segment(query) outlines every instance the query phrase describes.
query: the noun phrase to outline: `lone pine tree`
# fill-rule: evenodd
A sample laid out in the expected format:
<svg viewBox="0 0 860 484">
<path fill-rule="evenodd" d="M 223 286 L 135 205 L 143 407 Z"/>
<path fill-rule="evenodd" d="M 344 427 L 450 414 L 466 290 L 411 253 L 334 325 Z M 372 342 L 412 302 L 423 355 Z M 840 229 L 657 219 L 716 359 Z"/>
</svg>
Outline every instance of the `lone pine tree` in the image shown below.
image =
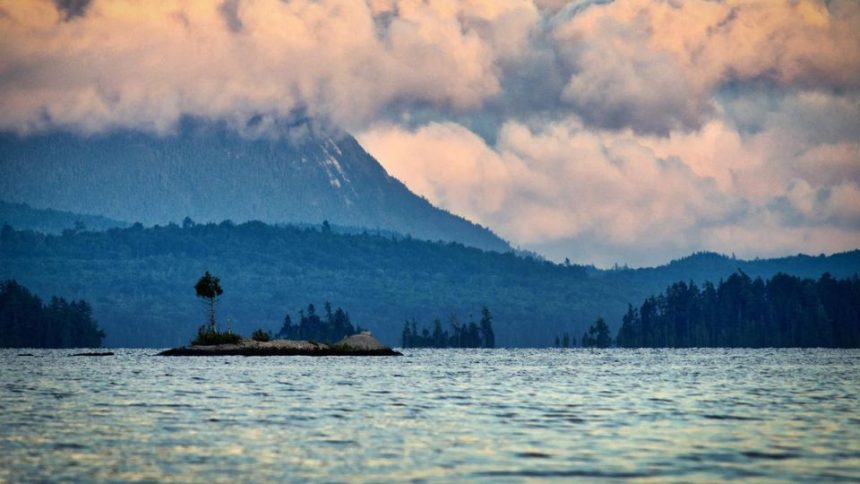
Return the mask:
<svg viewBox="0 0 860 484">
<path fill-rule="evenodd" d="M 216 304 L 219 298 L 223 294 L 223 290 L 220 285 L 220 279 L 206 271 L 202 277 L 197 282 L 195 286 L 196 295 L 203 300 L 207 308 L 208 322 L 210 331 L 216 332 Z"/>
</svg>

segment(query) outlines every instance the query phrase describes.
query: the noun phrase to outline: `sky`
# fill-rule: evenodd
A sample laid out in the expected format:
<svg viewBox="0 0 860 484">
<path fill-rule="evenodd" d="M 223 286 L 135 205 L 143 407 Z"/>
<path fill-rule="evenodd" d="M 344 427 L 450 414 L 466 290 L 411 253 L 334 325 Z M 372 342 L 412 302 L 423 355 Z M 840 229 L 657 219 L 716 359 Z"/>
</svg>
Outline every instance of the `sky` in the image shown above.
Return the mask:
<svg viewBox="0 0 860 484">
<path fill-rule="evenodd" d="M 41 0 L 0 0 L 0 129 L 25 134 L 59 128 L 90 134 L 123 127 L 169 135 L 184 115 L 227 122 L 241 132 L 253 117 L 256 131 L 301 111 L 326 126 L 351 132 L 389 172 L 435 204 L 489 227 L 515 245 L 554 259 L 608 266 L 613 264 L 654 265 L 704 249 L 748 258 L 836 252 L 860 247 L 860 3 L 855 0 L 588 0 L 225 0 L 221 1 Z"/>
</svg>

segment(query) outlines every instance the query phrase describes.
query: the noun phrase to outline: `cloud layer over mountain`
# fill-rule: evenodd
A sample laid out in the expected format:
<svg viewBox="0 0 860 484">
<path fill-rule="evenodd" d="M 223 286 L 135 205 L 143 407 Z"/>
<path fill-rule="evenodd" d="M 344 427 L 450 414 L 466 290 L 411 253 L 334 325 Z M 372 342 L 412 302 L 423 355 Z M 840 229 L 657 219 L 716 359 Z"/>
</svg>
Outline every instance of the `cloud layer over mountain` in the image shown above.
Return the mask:
<svg viewBox="0 0 860 484">
<path fill-rule="evenodd" d="M 228 0 L 217 6 L 210 2 L 142 2 L 130 0 L 97 0 L 76 9 L 76 16 L 48 1 L 0 1 L 0 30 L 5 40 L 0 48 L 3 79 L 0 94 L 4 107 L 0 128 L 23 130 L 39 129 L 47 125 L 71 126 L 92 132 L 118 125 L 167 131 L 183 113 L 208 118 L 226 118 L 241 124 L 253 118 L 276 119 L 300 111 L 350 129 L 365 125 L 383 109 L 396 105 L 437 105 L 459 111 L 477 108 L 486 97 L 501 94 L 499 64 L 526 51 L 529 31 L 538 21 L 538 12 L 529 2 L 361 2 L 353 0 L 299 1 L 263 0 Z"/>
<path fill-rule="evenodd" d="M 750 256 L 841 250 L 860 246 L 860 3 L 850 0 L 707 1 L 645 0 L 588 1 L 538 0 L 227 0 L 220 2 L 140 2 L 117 0 L 0 1 L 0 129 L 27 133 L 56 127 L 94 133 L 121 126 L 169 133 L 183 115 L 225 120 L 250 135 L 265 135 L 280 121 L 298 114 L 354 132 L 390 172 L 436 203 L 491 227 L 518 244 L 577 261 L 654 263 L 695 250 L 710 249 Z"/>
</svg>

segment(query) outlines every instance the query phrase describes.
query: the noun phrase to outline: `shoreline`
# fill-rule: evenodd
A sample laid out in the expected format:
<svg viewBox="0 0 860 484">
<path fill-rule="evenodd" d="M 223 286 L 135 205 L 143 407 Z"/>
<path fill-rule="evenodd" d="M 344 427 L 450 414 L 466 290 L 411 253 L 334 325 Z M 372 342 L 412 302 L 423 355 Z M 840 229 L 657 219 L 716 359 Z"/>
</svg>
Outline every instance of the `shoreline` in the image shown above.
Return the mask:
<svg viewBox="0 0 860 484">
<path fill-rule="evenodd" d="M 158 356 L 306 356 L 402 356 L 402 353 L 385 346 L 368 332 L 364 332 L 343 339 L 337 343 L 329 344 L 300 340 L 289 340 L 281 339 L 262 342 L 244 338 L 235 344 L 207 345 L 193 345 L 169 349 L 158 353 Z"/>
</svg>

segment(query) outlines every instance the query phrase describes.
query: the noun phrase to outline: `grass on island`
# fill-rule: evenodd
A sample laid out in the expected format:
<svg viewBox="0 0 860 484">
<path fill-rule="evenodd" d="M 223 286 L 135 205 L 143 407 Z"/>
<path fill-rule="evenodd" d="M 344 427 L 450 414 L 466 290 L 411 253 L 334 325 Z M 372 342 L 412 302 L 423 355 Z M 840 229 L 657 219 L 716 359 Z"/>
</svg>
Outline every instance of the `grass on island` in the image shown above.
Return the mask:
<svg viewBox="0 0 860 484">
<path fill-rule="evenodd" d="M 197 346 L 209 346 L 225 344 L 236 344 L 242 339 L 240 335 L 229 331 L 221 332 L 204 326 L 199 329 L 196 337 L 191 344 Z M 261 329 L 256 329 L 251 336 L 252 340 L 260 342 L 267 342 L 272 340 L 272 333 Z"/>
<path fill-rule="evenodd" d="M 220 332 L 206 327 L 201 327 L 198 332 L 197 337 L 192 341 L 192 345 L 199 346 L 208 346 L 224 344 L 236 344 L 241 340 L 241 336 L 231 331 Z"/>
</svg>

